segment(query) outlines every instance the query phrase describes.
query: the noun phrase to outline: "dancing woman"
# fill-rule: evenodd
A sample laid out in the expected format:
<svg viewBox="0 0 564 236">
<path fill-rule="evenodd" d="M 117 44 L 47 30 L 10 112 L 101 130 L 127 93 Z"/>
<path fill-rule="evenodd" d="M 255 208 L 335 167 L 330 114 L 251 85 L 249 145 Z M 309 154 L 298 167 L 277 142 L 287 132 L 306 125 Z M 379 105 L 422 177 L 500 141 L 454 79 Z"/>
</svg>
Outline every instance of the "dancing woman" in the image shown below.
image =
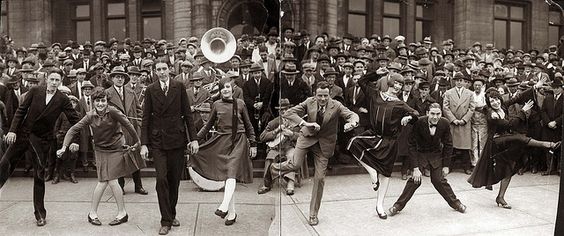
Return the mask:
<svg viewBox="0 0 564 236">
<path fill-rule="evenodd" d="M 373 188 L 377 193 L 377 202 L 376 211 L 380 219 L 386 219 L 387 215 L 383 207 L 383 203 L 387 190 L 397 151 L 397 138 L 402 126 L 415 122 L 417 119 L 417 111 L 411 108 L 396 96 L 402 89 L 404 79 L 400 74 L 394 73 L 382 77 L 374 73 L 369 73 L 362 77 L 358 82 L 363 92 L 368 95 L 370 125 L 369 129 L 360 135 L 352 138 L 348 146 L 348 148 L 353 155 L 368 172 L 372 180 Z"/>
<path fill-rule="evenodd" d="M 128 215 L 125 209 L 122 189 L 118 182 L 118 178 L 127 175 L 145 166 L 139 166 L 144 164 L 141 159 L 134 161 L 133 156 L 127 152 L 134 151 L 141 143 L 136 131 L 125 115 L 116 108 L 108 105 L 108 99 L 103 87 L 96 87 L 91 97 L 94 102 L 94 109 L 88 112 L 80 121 L 70 128 L 65 136 L 62 147 L 57 152 L 57 156 L 62 156 L 74 137 L 79 134 L 82 129 L 89 126 L 92 130 L 95 153 L 98 182 L 93 194 L 92 199 L 91 210 L 88 215 L 88 221 L 94 225 L 100 225 L 102 224 L 98 218 L 97 212 L 100 200 L 107 186 L 111 188 L 118 207 L 118 213 L 115 219 L 108 224 L 111 225 L 118 225 L 128 221 Z M 129 147 L 125 146 L 125 140 L 122 128 L 126 130 L 137 141 L 134 146 Z"/>
<path fill-rule="evenodd" d="M 510 104 L 503 103 L 502 95 L 494 88 L 491 88 L 486 91 L 486 95 L 488 134 L 484 149 L 480 158 L 477 163 L 474 171 L 467 181 L 475 188 L 485 187 L 491 191 L 491 186 L 500 182 L 500 189 L 496 201 L 497 205 L 503 208 L 511 209 L 511 206 L 505 201 L 504 197 L 512 176 L 520 169 L 523 162 L 522 158 L 527 146 L 545 148 L 555 151 L 560 148 L 560 142 L 556 143 L 535 140 L 522 134 L 512 132 L 511 128 L 516 126 L 521 122 L 526 121 L 529 112 L 534 105 L 532 100 L 527 101 L 517 116 L 510 117 L 505 106 Z"/>
<path fill-rule="evenodd" d="M 221 99 L 213 103 L 210 116 L 204 127 L 198 133 L 198 138 L 203 139 L 208 133 L 214 124 L 216 128 L 217 134 L 200 146 L 199 152 L 191 157 L 191 164 L 195 171 L 206 178 L 217 181 L 225 181 L 224 198 L 222 202 L 214 213 L 222 218 L 226 218 L 225 225 L 231 225 L 236 222 L 237 214 L 235 208 L 234 194 L 236 186 L 236 181 L 244 183 L 252 183 L 252 164 L 249 157 L 253 158 L 256 154 L 256 149 L 255 134 L 244 101 L 240 99 L 234 99 L 232 83 L 226 79 L 222 79 L 219 84 Z"/>
</svg>

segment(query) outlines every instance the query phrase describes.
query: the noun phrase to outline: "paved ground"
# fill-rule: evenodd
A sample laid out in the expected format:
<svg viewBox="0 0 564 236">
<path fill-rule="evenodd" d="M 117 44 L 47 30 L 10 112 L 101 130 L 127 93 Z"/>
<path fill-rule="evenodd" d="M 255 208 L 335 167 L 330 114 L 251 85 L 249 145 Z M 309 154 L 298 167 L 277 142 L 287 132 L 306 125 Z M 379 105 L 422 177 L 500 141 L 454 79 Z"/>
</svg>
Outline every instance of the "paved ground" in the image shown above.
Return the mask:
<svg viewBox="0 0 564 236">
<path fill-rule="evenodd" d="M 235 225 L 228 227 L 213 212 L 223 197 L 222 193 L 199 192 L 192 182 L 182 181 L 178 212 L 182 227 L 171 230 L 171 235 L 265 235 L 269 234 L 296 235 L 509 235 L 553 235 L 557 203 L 559 177 L 534 175 L 515 176 L 505 198 L 514 208 L 510 210 L 499 208 L 494 204 L 498 186 L 494 186 L 494 191 L 471 188 L 465 181 L 468 176 L 460 173 L 451 173 L 448 178 L 457 196 L 468 207 L 467 214 L 461 214 L 451 209 L 433 188 L 428 177 L 418 190 L 412 200 L 401 213 L 386 220 L 380 220 L 375 213 L 375 195 L 370 186 L 370 181 L 366 174 L 327 177 L 323 201 L 319 215 L 320 225 L 313 227 L 309 226 L 306 221 L 312 184 L 308 179 L 292 198 L 279 193 L 277 187 L 270 193 L 260 196 L 255 193 L 260 181 L 256 178 L 254 184 L 238 185 L 236 198 L 239 217 Z M 57 185 L 47 184 L 46 207 L 48 211 L 47 226 L 39 228 L 34 225 L 32 198 L 32 180 L 28 178 L 12 178 L 0 194 L 0 235 L 156 235 L 159 227 L 159 213 L 153 178 L 144 178 L 144 186 L 151 192 L 147 197 L 131 193 L 133 187 L 130 181 L 126 187 L 126 207 L 130 216 L 130 222 L 114 227 L 106 225 L 114 216 L 116 208 L 108 189 L 100 207 L 99 216 L 105 225 L 98 227 L 88 224 L 86 217 L 90 206 L 90 198 L 96 179 L 80 179 L 79 185 L 63 182 Z M 391 181 L 385 204 L 386 208 L 392 205 L 403 189 L 405 182 L 396 176 Z"/>
</svg>

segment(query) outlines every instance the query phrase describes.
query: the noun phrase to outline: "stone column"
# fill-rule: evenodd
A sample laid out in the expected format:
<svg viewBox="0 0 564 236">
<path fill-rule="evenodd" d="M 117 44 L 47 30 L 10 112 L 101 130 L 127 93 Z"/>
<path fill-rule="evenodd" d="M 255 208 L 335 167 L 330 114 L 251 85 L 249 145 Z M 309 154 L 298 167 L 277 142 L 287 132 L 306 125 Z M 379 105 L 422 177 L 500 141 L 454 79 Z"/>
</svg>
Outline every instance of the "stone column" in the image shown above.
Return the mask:
<svg viewBox="0 0 564 236">
<path fill-rule="evenodd" d="M 416 14 L 416 0 L 408 0 L 406 4 L 403 4 L 404 8 L 405 6 L 406 16 L 404 20 L 403 18 L 402 26 L 406 39 L 407 42 L 413 42 L 415 41 L 416 31 L 415 22 L 416 22 L 415 18 Z M 396 36 L 390 35 L 393 39 Z"/>
<path fill-rule="evenodd" d="M 454 2 L 454 40 L 457 48 L 464 48 L 472 46 L 474 42 L 479 41 L 483 43 L 493 43 L 494 39 L 494 34 L 493 30 L 494 22 L 494 0 L 482 0 L 478 1 L 472 0 L 458 0 Z"/>
<path fill-rule="evenodd" d="M 549 6 L 543 1 L 531 1 L 531 21 L 530 28 L 525 26 L 525 31 L 523 32 L 528 39 L 526 40 L 527 44 L 523 45 L 526 49 L 537 49 L 542 52 L 542 50 L 548 47 L 549 43 L 554 44 L 558 42 L 548 42 L 548 24 Z"/>
<path fill-rule="evenodd" d="M 100 40 L 106 40 L 107 36 L 106 35 L 106 24 L 105 20 L 106 16 L 105 17 L 106 12 L 105 5 L 102 4 L 102 1 L 91 1 L 91 10 L 92 8 L 91 15 L 92 13 L 91 17 L 92 37 L 94 41 L 94 42 Z"/>
<path fill-rule="evenodd" d="M 191 1 L 179 0 L 174 0 L 174 11 L 173 15 L 174 21 L 174 39 L 176 43 L 182 38 L 187 38 L 191 36 L 193 27 L 192 24 L 192 20 L 191 16 L 192 14 Z"/>
<path fill-rule="evenodd" d="M 48 43 L 52 42 L 52 34 L 51 5 L 51 1 L 47 0 L 30 0 L 26 1 L 11 1 L 8 5 L 8 20 L 10 21 L 9 28 L 10 37 L 14 40 L 16 47 L 20 47 L 23 46 L 28 47 L 33 43 L 41 42 Z"/>
<path fill-rule="evenodd" d="M 170 41 L 173 40 L 175 36 L 174 33 L 174 0 L 164 0 L 163 2 L 164 6 L 163 13 L 161 19 L 164 23 L 162 30 L 162 38 L 168 40 L 166 41 Z"/>
<path fill-rule="evenodd" d="M 143 36 L 141 32 L 142 32 L 143 24 L 142 18 L 140 14 L 141 12 L 141 7 L 142 1 L 140 0 L 130 0 L 126 3 L 128 4 L 127 8 L 128 20 L 127 18 L 128 30 L 128 35 L 125 37 L 129 37 L 133 42 L 137 40 L 141 41 L 143 40 Z"/>
<path fill-rule="evenodd" d="M 373 15 L 372 29 L 372 33 L 374 34 L 378 34 L 379 36 L 383 36 L 383 16 L 384 0 L 374 0 L 374 2 L 371 10 Z"/>
<path fill-rule="evenodd" d="M 453 20 L 452 22 L 453 16 L 453 12 L 454 4 L 448 0 L 438 0 L 434 2 L 433 9 L 433 21 L 432 32 L 431 32 L 433 44 L 438 47 L 442 46 L 442 41 L 453 38 Z"/>
<path fill-rule="evenodd" d="M 192 32 L 192 36 L 201 37 L 211 26 L 211 11 L 210 0 L 192 0 L 192 27 L 193 25 Z"/>
<path fill-rule="evenodd" d="M 306 19 L 305 23 L 307 31 L 309 32 L 312 38 L 319 34 L 318 16 L 319 14 L 323 14 L 323 10 L 321 12 L 318 6 L 318 1 L 307 1 L 306 4 L 305 15 Z"/>
<path fill-rule="evenodd" d="M 326 12 L 324 13 L 325 17 L 325 30 L 328 34 L 331 37 L 335 37 L 339 35 L 337 35 L 338 15 L 337 0 L 326 0 L 325 5 L 325 9 L 322 9 Z"/>
</svg>

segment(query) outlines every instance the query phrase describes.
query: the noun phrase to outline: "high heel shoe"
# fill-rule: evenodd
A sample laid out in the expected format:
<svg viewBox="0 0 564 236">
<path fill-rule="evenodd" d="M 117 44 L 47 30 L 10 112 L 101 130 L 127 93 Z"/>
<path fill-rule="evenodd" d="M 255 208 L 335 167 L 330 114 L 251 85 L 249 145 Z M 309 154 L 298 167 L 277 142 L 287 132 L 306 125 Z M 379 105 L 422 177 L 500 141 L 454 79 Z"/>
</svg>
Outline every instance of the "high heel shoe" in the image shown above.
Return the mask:
<svg viewBox="0 0 564 236">
<path fill-rule="evenodd" d="M 499 208 L 500 207 L 507 209 L 511 209 L 512 207 L 502 198 L 497 197 L 496 200 L 496 202 Z"/>
<path fill-rule="evenodd" d="M 215 214 L 216 215 L 222 218 L 223 219 L 227 216 L 228 212 L 229 211 L 224 212 L 219 209 L 216 209 Z"/>
<path fill-rule="evenodd" d="M 379 214 L 381 213 L 379 212 L 377 207 L 376 206 L 376 210 L 378 217 L 381 219 L 385 219 L 383 220 L 387 219 L 387 215 L 388 216 L 386 212 L 385 213 L 385 210 L 383 214 Z"/>
<path fill-rule="evenodd" d="M 379 178 L 376 183 L 372 183 L 373 187 L 374 192 L 375 191 L 378 191 L 380 184 Z"/>
<path fill-rule="evenodd" d="M 230 226 L 228 225 L 232 225 L 236 222 L 237 214 L 235 214 L 235 218 L 231 220 L 227 219 L 225 222 L 225 225 Z"/>
<path fill-rule="evenodd" d="M 90 214 L 88 214 L 88 222 L 92 224 L 93 225 L 99 226 L 102 225 L 102 224 L 98 218 L 99 217 L 93 218 L 92 217 L 91 219 Z"/>
<path fill-rule="evenodd" d="M 124 223 L 128 221 L 128 215 L 126 214 L 125 216 L 120 219 L 117 218 L 110 222 L 109 225 L 112 226 L 118 225 Z"/>
</svg>

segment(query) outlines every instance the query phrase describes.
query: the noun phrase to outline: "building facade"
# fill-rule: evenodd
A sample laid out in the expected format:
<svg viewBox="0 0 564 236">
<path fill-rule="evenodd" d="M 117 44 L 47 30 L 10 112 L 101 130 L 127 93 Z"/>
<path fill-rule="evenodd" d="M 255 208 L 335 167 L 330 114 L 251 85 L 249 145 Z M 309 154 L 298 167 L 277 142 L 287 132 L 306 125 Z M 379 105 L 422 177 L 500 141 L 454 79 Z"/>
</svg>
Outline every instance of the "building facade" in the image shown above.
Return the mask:
<svg viewBox="0 0 564 236">
<path fill-rule="evenodd" d="M 209 29 L 215 27 L 223 27 L 233 31 L 236 36 L 244 31 L 248 33 L 268 32 L 268 28 L 279 25 L 279 7 L 278 0 L 2 0 L 2 30 L 13 39 L 16 46 L 28 46 L 32 43 L 41 42 L 48 43 L 75 40 L 81 43 L 88 41 L 106 40 L 113 38 L 120 40 L 127 38 L 134 40 L 143 40 L 143 38 L 164 39 L 174 41 L 192 36 L 200 37 Z"/>
<path fill-rule="evenodd" d="M 325 32 L 332 36 L 344 35 L 346 33 L 361 37 L 368 37 L 374 34 L 381 36 L 388 34 L 393 37 L 397 35 L 404 35 L 408 42 L 420 41 L 427 36 L 431 36 L 433 42 L 440 44 L 445 39 L 453 39 L 458 47 L 467 47 L 478 41 L 484 43 L 494 43 L 497 48 L 530 49 L 536 48 L 540 49 L 557 43 L 562 31 L 562 13 L 556 5 L 550 6 L 543 0 L 320 0 L 316 1 L 302 0 L 285 0 L 281 6 L 285 13 L 282 19 L 283 26 L 291 26 L 298 30 L 305 29 L 313 35 Z M 555 2 L 563 4 L 564 0 Z"/>
</svg>

